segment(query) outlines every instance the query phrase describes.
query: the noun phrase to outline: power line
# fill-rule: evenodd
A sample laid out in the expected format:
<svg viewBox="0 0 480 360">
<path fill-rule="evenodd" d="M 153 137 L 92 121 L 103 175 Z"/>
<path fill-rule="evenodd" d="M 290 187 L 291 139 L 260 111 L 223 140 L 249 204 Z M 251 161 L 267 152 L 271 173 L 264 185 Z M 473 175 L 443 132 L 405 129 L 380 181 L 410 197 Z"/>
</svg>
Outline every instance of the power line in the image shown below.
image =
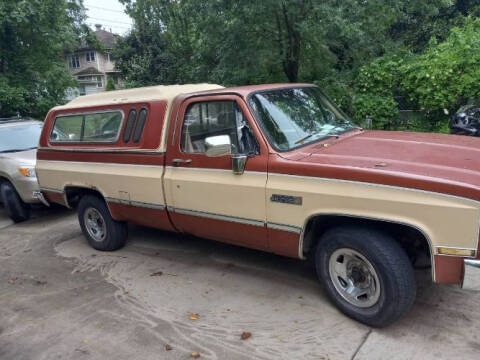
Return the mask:
<svg viewBox="0 0 480 360">
<path fill-rule="evenodd" d="M 104 21 L 114 23 L 123 24 L 131 26 L 132 24 L 130 23 L 113 20 L 99 18 L 93 17 L 88 16 L 90 17 L 87 18 L 100 21 Z"/>
<path fill-rule="evenodd" d="M 116 28 L 126 30 L 131 30 L 131 28 L 130 27 L 115 25 L 111 25 L 107 24 L 106 28 Z M 92 27 L 93 27 L 97 24 L 93 22 L 86 22 L 86 24 Z"/>
<path fill-rule="evenodd" d="M 127 14 L 123 11 L 117 10 L 101 7 L 86 4 L 85 6 L 87 9 L 92 8 L 98 9 L 106 11 L 114 12 L 118 13 Z"/>
</svg>

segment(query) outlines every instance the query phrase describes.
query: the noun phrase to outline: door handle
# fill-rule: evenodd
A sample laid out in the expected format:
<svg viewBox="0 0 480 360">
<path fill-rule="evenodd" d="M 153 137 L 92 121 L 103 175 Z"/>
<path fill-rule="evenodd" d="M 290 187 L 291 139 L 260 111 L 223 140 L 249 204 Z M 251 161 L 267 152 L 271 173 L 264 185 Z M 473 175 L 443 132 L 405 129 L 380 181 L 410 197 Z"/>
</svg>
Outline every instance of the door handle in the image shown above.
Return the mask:
<svg viewBox="0 0 480 360">
<path fill-rule="evenodd" d="M 177 167 L 181 165 L 179 164 L 188 164 L 192 162 L 192 159 L 179 159 L 177 158 L 172 160 L 173 165 Z"/>
</svg>

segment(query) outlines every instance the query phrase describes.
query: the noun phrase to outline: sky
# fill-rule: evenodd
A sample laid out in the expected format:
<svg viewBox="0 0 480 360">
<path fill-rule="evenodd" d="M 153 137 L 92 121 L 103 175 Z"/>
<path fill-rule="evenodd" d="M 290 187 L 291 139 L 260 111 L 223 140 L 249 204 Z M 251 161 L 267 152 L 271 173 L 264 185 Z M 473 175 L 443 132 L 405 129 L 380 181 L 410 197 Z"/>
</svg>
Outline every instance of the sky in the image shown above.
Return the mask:
<svg viewBox="0 0 480 360">
<path fill-rule="evenodd" d="M 84 5 L 87 11 L 87 23 L 91 28 L 95 30 L 95 24 L 101 24 L 104 29 L 122 35 L 129 31 L 132 26 L 132 20 L 128 15 L 124 13 L 124 6 L 117 0 L 84 0 Z"/>
</svg>

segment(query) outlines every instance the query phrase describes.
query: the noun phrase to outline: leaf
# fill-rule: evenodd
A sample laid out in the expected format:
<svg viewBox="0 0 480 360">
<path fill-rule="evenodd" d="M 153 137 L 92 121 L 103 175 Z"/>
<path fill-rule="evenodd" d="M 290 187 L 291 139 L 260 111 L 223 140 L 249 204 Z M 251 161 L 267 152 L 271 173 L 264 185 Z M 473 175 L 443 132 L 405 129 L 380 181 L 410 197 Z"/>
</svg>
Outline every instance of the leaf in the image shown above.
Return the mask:
<svg viewBox="0 0 480 360">
<path fill-rule="evenodd" d="M 245 340 L 249 339 L 252 335 L 250 332 L 242 332 L 241 336 L 241 340 Z"/>
<path fill-rule="evenodd" d="M 171 351 L 173 349 L 171 345 L 167 344 L 164 346 L 164 347 L 166 351 Z"/>
<path fill-rule="evenodd" d="M 159 276 L 163 275 L 163 272 L 161 271 L 156 272 L 149 275 L 152 277 L 157 276 Z"/>
<path fill-rule="evenodd" d="M 189 319 L 192 320 L 198 320 L 200 316 L 199 315 L 198 313 L 192 313 L 189 315 Z"/>
<path fill-rule="evenodd" d="M 198 352 L 194 351 L 195 352 L 191 352 L 190 356 L 193 358 L 200 358 L 200 354 Z"/>
</svg>

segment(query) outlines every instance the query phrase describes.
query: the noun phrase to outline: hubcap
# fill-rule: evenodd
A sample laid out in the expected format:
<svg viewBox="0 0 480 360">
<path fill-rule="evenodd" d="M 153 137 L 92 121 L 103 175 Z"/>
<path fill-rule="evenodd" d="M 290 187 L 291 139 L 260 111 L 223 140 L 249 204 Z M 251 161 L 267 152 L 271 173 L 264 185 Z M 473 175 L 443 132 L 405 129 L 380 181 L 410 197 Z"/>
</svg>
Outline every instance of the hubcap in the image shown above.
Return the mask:
<svg viewBox="0 0 480 360">
<path fill-rule="evenodd" d="M 94 208 L 88 208 L 84 214 L 84 223 L 88 233 L 93 240 L 100 242 L 104 240 L 106 235 L 106 227 L 104 219 L 98 210 Z"/>
<path fill-rule="evenodd" d="M 352 249 L 344 248 L 336 250 L 331 256 L 329 262 L 329 274 L 333 284 L 338 293 L 348 302 L 353 305 L 358 307 L 365 308 L 370 307 L 376 304 L 380 296 L 380 283 L 376 272 L 370 261 L 358 252 Z"/>
</svg>

